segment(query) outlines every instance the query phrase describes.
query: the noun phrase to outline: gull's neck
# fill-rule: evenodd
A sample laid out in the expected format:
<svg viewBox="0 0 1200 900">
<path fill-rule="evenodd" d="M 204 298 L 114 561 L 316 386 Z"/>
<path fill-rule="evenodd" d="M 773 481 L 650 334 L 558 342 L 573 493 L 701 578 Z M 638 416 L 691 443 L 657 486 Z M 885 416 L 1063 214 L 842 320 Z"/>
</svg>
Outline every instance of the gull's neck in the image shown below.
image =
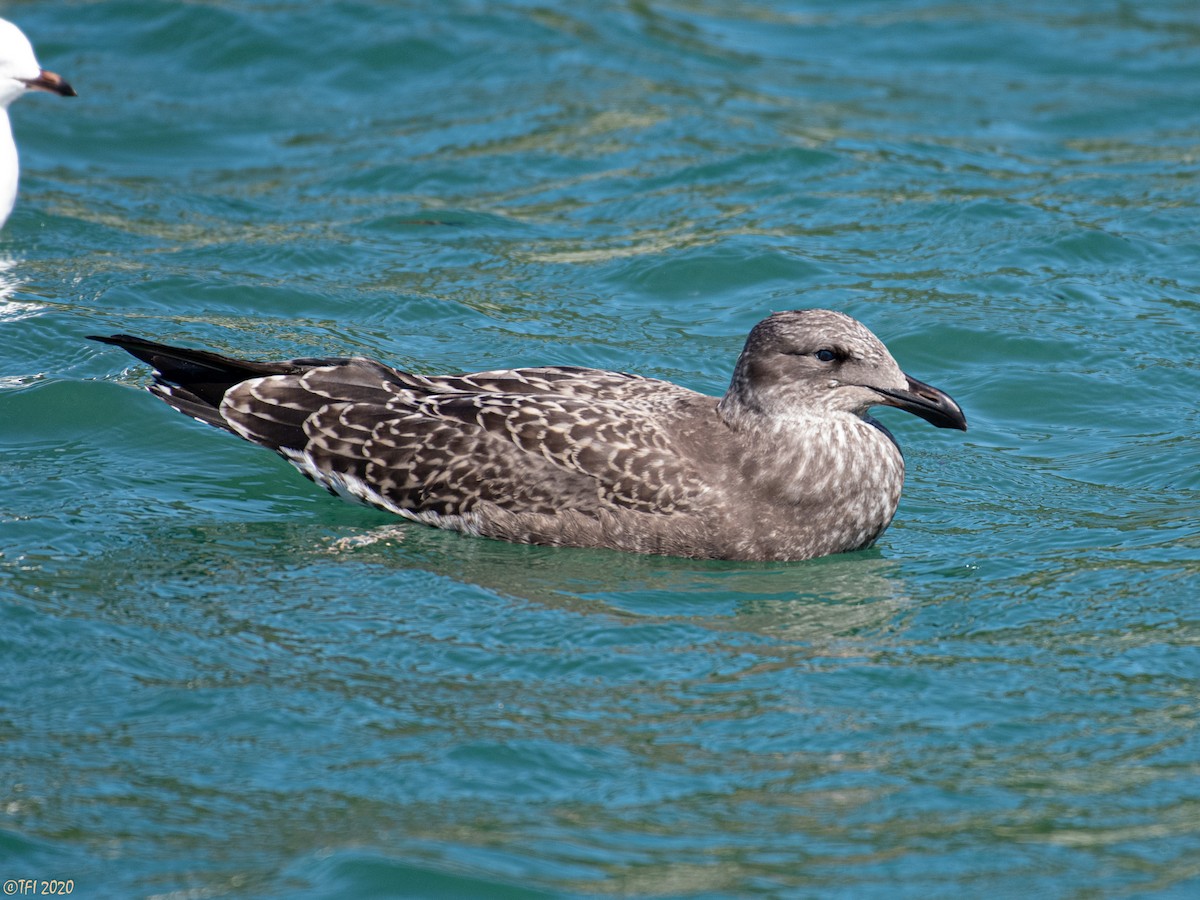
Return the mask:
<svg viewBox="0 0 1200 900">
<path fill-rule="evenodd" d="M 7 108 L 0 107 L 0 227 L 4 224 L 12 210 L 16 199 L 19 174 L 19 166 L 17 150 L 13 137 Z"/>
</svg>

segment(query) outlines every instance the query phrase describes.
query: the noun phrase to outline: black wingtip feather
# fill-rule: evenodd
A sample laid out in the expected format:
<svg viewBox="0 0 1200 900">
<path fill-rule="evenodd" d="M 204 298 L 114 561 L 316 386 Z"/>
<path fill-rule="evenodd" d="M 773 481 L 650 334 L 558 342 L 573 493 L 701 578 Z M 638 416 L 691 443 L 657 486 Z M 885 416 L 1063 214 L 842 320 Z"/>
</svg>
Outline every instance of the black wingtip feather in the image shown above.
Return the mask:
<svg viewBox="0 0 1200 900">
<path fill-rule="evenodd" d="M 155 367 L 163 377 L 171 381 L 185 382 L 199 378 L 206 378 L 235 376 L 239 380 L 256 375 L 266 364 L 237 360 L 208 351 L 177 347 L 129 335 L 118 334 L 110 336 L 87 336 L 92 340 L 120 347 L 142 361 Z"/>
<path fill-rule="evenodd" d="M 248 379 L 297 371 L 292 363 L 274 363 L 240 360 L 203 350 L 177 347 L 125 334 L 107 336 L 89 335 L 88 339 L 120 347 L 155 369 L 157 382 L 164 385 L 184 388 L 195 398 L 214 407 L 219 405 L 226 391 L 232 386 Z"/>
</svg>

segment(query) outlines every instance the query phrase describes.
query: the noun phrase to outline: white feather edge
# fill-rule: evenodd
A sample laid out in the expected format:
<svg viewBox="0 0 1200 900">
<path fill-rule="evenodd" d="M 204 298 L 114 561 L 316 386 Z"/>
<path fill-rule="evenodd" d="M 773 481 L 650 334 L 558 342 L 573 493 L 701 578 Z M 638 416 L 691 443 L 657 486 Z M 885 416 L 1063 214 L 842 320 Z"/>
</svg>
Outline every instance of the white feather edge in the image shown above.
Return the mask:
<svg viewBox="0 0 1200 900">
<path fill-rule="evenodd" d="M 308 451 L 289 448 L 280 448 L 279 453 L 298 470 L 309 477 L 317 484 L 331 491 L 341 498 L 353 502 L 384 510 L 414 522 L 480 536 L 482 520 L 480 513 L 472 512 L 462 515 L 444 515 L 433 512 L 423 512 L 406 509 L 395 504 L 362 479 L 350 474 L 334 472 L 320 467 Z M 223 416 L 227 425 L 239 436 L 253 444 L 258 444 L 252 433 L 227 416 Z M 169 396 L 173 396 L 172 386 L 166 385 L 159 388 Z M 212 424 L 199 417 L 191 416 L 197 421 L 206 425 Z M 222 407 L 230 401 L 224 399 Z"/>
</svg>

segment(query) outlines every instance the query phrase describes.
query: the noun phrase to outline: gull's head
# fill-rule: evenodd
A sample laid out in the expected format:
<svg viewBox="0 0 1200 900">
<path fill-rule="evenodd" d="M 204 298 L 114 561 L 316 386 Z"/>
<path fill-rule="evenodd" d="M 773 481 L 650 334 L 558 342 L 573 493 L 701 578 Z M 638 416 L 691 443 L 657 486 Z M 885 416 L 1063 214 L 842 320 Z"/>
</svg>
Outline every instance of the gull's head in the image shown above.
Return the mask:
<svg viewBox="0 0 1200 900">
<path fill-rule="evenodd" d="M 74 89 L 59 75 L 41 68 L 29 41 L 20 29 L 9 21 L 0 19 L 0 108 L 4 108 L 28 90 L 44 90 L 64 96 L 76 96 Z"/>
<path fill-rule="evenodd" d="M 863 416 L 871 406 L 889 405 L 914 414 L 937 426 L 966 430 L 966 421 L 960 408 L 948 395 L 905 374 L 883 343 L 861 323 L 840 312 L 817 309 L 779 312 L 760 322 L 749 334 L 722 407 L 729 414 L 764 415 L 775 419 L 843 413 Z"/>
</svg>

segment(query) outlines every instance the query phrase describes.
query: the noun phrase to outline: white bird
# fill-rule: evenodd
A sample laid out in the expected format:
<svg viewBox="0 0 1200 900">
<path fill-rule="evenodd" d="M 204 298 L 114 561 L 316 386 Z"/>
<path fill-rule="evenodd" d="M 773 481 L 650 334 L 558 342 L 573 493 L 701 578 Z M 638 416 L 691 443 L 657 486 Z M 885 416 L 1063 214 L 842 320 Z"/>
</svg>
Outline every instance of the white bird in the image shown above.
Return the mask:
<svg viewBox="0 0 1200 900">
<path fill-rule="evenodd" d="M 76 91 L 58 74 L 41 68 L 29 41 L 17 26 L 6 20 L 0 18 L 0 227 L 5 223 L 15 204 L 19 174 L 18 156 L 7 109 L 10 104 L 28 90 L 41 90 L 67 97 L 77 96 Z"/>
</svg>

